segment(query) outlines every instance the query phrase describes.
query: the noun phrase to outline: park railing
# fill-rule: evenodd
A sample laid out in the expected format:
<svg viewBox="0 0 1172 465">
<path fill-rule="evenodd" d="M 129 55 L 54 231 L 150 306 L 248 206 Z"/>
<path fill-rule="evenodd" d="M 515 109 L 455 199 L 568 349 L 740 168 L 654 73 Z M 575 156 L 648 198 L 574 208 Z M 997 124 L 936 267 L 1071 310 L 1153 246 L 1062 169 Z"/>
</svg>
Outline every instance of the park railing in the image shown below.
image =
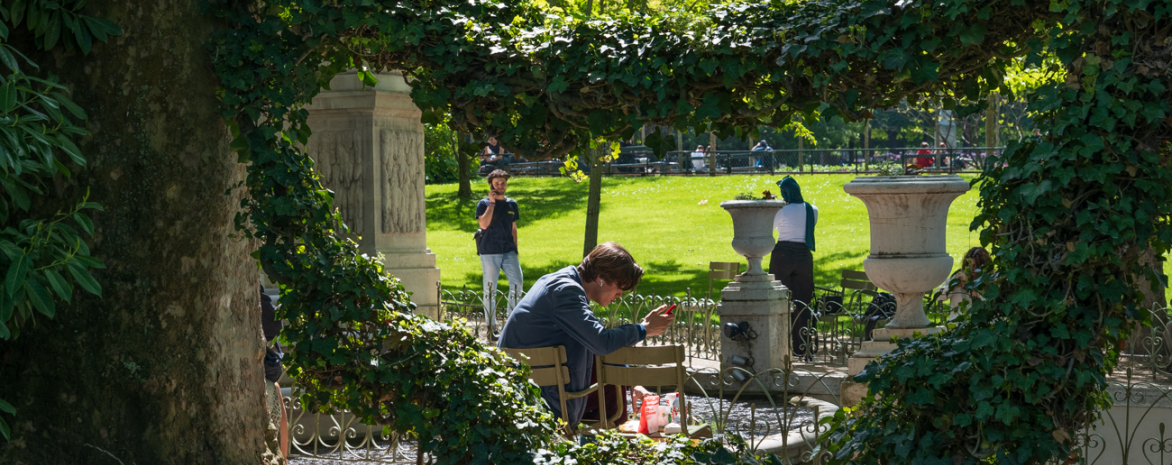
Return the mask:
<svg viewBox="0 0 1172 465">
<path fill-rule="evenodd" d="M 759 151 L 733 150 L 719 150 L 711 152 L 670 151 L 659 157 L 648 149 L 625 151 L 619 154 L 614 161 L 603 165 L 604 175 L 694 175 L 769 174 L 810 174 L 825 173 L 878 174 L 890 172 L 894 166 L 902 173 L 910 166 L 919 166 L 922 173 L 979 173 L 993 156 L 1000 155 L 1005 147 L 957 147 L 944 149 L 898 148 L 868 148 L 794 149 Z M 559 176 L 564 163 L 560 161 L 540 161 L 508 164 L 501 167 L 513 174 L 544 176 Z M 578 163 L 581 169 L 588 173 L 590 168 L 586 163 Z"/>
<path fill-rule="evenodd" d="M 642 345 L 682 344 L 687 348 L 686 353 L 689 359 L 719 360 L 720 348 L 720 332 L 719 319 L 716 315 L 716 302 L 707 297 L 693 297 L 690 289 L 686 289 L 683 297 L 636 294 L 626 294 L 605 307 L 592 304 L 596 316 L 609 328 L 631 323 L 638 323 L 652 310 L 662 305 L 678 304 L 676 321 L 663 335 L 645 340 Z M 495 289 L 490 293 L 496 318 L 496 326 L 490 326 L 486 296 L 481 289 L 471 289 L 466 286 L 458 289 L 438 289 L 443 320 L 450 321 L 454 316 L 465 319 L 470 330 L 478 337 L 486 337 L 494 332 L 498 332 L 508 318 L 510 298 L 507 291 Z M 519 301 L 521 296 L 517 296 L 513 301 Z"/>
<path fill-rule="evenodd" d="M 644 342 L 648 345 L 680 344 L 686 346 L 689 362 L 695 364 L 684 383 L 692 425 L 707 425 L 728 443 L 743 441 L 754 452 L 777 454 L 784 463 L 825 463 L 828 457 L 824 444 L 829 432 L 820 420 L 834 413 L 841 404 L 838 385 L 843 378 L 844 361 L 865 341 L 868 331 L 881 326 L 894 308 L 873 304 L 870 298 L 848 295 L 839 302 L 821 295 L 810 305 L 794 304 L 799 316 L 808 311 L 811 323 L 800 339 L 812 356 L 788 359 L 785 368 L 753 372 L 741 367 L 716 368 L 720 355 L 720 336 L 716 302 L 707 297 L 694 297 L 687 289 L 682 296 L 628 295 L 605 307 L 595 307 L 594 312 L 608 327 L 634 322 L 662 304 L 679 303 L 677 323 L 662 336 Z M 1077 446 L 1068 458 L 1054 463 L 1091 465 L 1102 464 L 1172 464 L 1172 343 L 1172 314 L 1165 306 L 1150 309 L 1152 326 L 1136 333 L 1124 350 L 1117 372 L 1103 390 L 1115 403 L 1097 422 L 1073 434 Z M 292 456 L 364 464 L 433 463 L 433 457 L 418 454 L 418 440 L 410 435 L 384 434 L 381 427 L 362 424 L 346 412 L 309 413 L 301 409 L 296 389 L 282 388 L 290 419 Z M 467 288 L 439 289 L 442 318 L 454 323 L 461 322 L 485 337 L 496 328 L 487 327 L 484 292 Z M 932 295 L 925 300 L 926 311 L 934 324 L 949 325 L 955 314 L 949 305 Z M 507 318 L 509 295 L 495 289 L 491 294 L 501 325 Z"/>
</svg>

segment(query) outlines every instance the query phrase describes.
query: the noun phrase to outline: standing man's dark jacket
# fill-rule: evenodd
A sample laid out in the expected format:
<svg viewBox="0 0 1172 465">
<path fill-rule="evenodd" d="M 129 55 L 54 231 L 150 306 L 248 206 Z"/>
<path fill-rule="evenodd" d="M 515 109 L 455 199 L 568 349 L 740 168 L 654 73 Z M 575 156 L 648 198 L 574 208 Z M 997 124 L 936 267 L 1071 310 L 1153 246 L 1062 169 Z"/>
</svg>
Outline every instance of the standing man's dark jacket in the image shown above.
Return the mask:
<svg viewBox="0 0 1172 465">
<path fill-rule="evenodd" d="M 592 312 L 577 267 L 571 266 L 540 278 L 516 307 L 506 323 L 498 343 L 499 348 L 530 348 L 563 345 L 566 349 L 570 379 L 567 391 L 578 391 L 587 388 L 593 367 L 591 355 L 607 355 L 623 347 L 635 345 L 646 337 L 646 330 L 641 324 L 630 324 L 607 330 Z M 586 398 L 567 400 L 569 424 L 576 427 L 584 412 Z M 556 387 L 542 387 L 543 398 L 555 415 L 560 417 L 560 400 Z"/>
<path fill-rule="evenodd" d="M 489 226 L 485 229 L 481 238 L 477 244 L 478 254 L 483 255 L 501 254 L 518 251 L 517 246 L 512 233 L 513 225 L 519 218 L 519 208 L 515 200 L 507 197 L 503 200 L 495 201 L 494 215 Z M 487 197 L 478 202 L 475 218 L 480 218 L 486 211 L 490 201 Z"/>
</svg>

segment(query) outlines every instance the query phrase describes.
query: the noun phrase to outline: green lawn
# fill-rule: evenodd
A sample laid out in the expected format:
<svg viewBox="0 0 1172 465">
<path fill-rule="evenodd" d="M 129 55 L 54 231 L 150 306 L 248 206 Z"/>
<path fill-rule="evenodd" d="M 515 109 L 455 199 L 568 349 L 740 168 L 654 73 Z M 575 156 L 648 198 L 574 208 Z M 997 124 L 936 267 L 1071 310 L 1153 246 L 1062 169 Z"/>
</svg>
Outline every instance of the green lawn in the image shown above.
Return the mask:
<svg viewBox="0 0 1172 465">
<path fill-rule="evenodd" d="M 708 261 L 739 261 L 744 271 L 744 260 L 731 249 L 732 230 L 731 217 L 718 204 L 742 192 L 779 191 L 774 183 L 780 176 L 727 176 L 714 178 L 687 177 L 604 178 L 599 237 L 601 241 L 615 241 L 625 246 L 646 271 L 639 293 L 682 294 L 688 286 L 701 295 L 707 292 Z M 527 287 L 543 274 L 580 261 L 584 232 L 587 186 L 564 178 L 539 178 L 517 177 L 510 180 L 508 195 L 520 205 L 519 237 L 520 259 Z M 842 190 L 855 175 L 797 175 L 805 197 L 820 209 L 815 258 L 816 284 L 836 285 L 842 269 L 862 269 L 862 261 L 869 251 L 869 226 L 865 205 Z M 476 201 L 456 199 L 457 184 L 445 184 L 426 187 L 428 243 L 437 258 L 444 286 L 481 286 L 481 267 L 471 235 L 478 228 L 474 217 Z M 969 231 L 969 224 L 976 213 L 977 191 L 972 190 L 952 202 L 948 224 L 948 251 L 957 261 L 968 248 L 979 245 L 979 233 Z M 486 195 L 487 184 L 473 185 L 477 195 Z"/>
</svg>

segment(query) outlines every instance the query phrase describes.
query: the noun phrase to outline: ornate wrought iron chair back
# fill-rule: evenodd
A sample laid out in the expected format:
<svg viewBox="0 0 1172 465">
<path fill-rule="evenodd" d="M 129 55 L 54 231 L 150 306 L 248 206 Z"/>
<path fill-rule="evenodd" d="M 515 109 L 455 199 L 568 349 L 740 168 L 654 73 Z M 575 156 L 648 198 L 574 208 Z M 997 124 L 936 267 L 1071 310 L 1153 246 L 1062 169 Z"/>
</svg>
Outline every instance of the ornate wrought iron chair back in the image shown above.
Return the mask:
<svg viewBox="0 0 1172 465">
<path fill-rule="evenodd" d="M 843 269 L 838 289 L 816 286 L 817 296 L 811 309 L 813 321 L 808 331 L 802 331 L 800 343 L 815 349 L 817 362 L 832 365 L 845 365 L 848 357 L 855 352 L 862 342 L 862 320 L 866 313 L 866 307 L 877 294 L 878 288 L 870 281 L 865 272 Z"/>
</svg>

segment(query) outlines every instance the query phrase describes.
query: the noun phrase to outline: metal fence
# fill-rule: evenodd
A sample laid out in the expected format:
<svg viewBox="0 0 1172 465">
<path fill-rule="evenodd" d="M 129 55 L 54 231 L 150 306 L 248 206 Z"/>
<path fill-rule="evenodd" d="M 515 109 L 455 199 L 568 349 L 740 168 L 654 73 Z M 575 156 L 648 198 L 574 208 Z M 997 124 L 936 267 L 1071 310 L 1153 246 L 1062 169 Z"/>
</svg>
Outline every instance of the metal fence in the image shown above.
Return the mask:
<svg viewBox="0 0 1172 465">
<path fill-rule="evenodd" d="M 719 360 L 720 350 L 720 334 L 719 319 L 716 315 L 716 302 L 706 297 L 693 297 L 689 288 L 683 297 L 634 294 L 626 294 L 605 307 L 592 303 L 595 315 L 609 328 L 641 321 L 648 313 L 662 305 L 678 304 L 675 323 L 662 335 L 644 340 L 642 345 L 656 345 L 677 344 L 684 345 L 689 359 Z M 485 295 L 481 290 L 464 287 L 459 289 L 439 289 L 439 299 L 441 303 L 442 319 L 447 320 L 457 317 L 465 319 L 470 330 L 479 338 L 499 330 L 508 316 L 508 293 L 500 290 L 494 290 L 491 294 L 496 315 L 497 327 L 490 327 Z"/>
<path fill-rule="evenodd" d="M 896 166 L 902 172 L 912 165 L 920 166 L 922 172 L 937 173 L 981 172 L 992 156 L 1000 155 L 1005 147 L 959 147 L 944 149 L 900 148 L 873 148 L 795 149 L 760 151 L 728 150 L 705 152 L 671 151 L 660 157 L 648 149 L 625 151 L 619 154 L 614 161 L 603 165 L 604 175 L 697 175 L 831 173 L 877 174 L 891 170 L 891 166 Z M 501 167 L 514 174 L 546 176 L 560 175 L 561 161 L 541 161 L 509 164 Z M 582 170 L 588 173 L 590 168 L 584 163 L 579 163 Z"/>
<path fill-rule="evenodd" d="M 709 366 L 689 370 L 686 391 L 693 424 L 706 424 L 717 434 L 734 433 L 756 452 L 777 454 L 785 463 L 825 463 L 830 457 L 821 446 L 828 430 L 819 420 L 834 413 L 841 404 L 837 394 L 847 359 L 860 347 L 869 331 L 882 324 L 885 311 L 872 305 L 871 293 L 841 291 L 841 302 L 826 297 L 836 293 L 823 290 L 811 306 L 796 305 L 811 316 L 810 328 L 802 333 L 802 342 L 813 356 L 789 362 L 786 368 L 754 373 L 738 366 L 721 370 L 697 361 L 719 361 L 721 336 L 715 301 L 707 297 L 694 297 L 688 289 L 682 297 L 629 294 L 605 307 L 594 307 L 595 314 L 609 327 L 640 321 L 647 313 L 663 304 L 677 303 L 678 320 L 663 336 L 644 341 L 645 345 L 684 344 L 690 364 Z M 1115 401 L 1096 424 L 1074 434 L 1077 446 L 1068 459 L 1055 463 L 1092 465 L 1103 464 L 1172 464 L 1172 369 L 1171 314 L 1165 306 L 1150 309 L 1153 326 L 1138 334 L 1124 353 L 1118 369 L 1127 373 L 1125 378 L 1113 378 L 1103 393 Z M 309 414 L 301 410 L 295 390 L 282 389 L 290 418 L 293 464 L 316 464 L 319 459 L 335 462 L 382 464 L 431 463 L 431 458 L 417 453 L 417 441 L 409 436 L 382 433 L 382 427 L 363 425 L 346 412 L 331 414 Z M 466 288 L 439 289 L 442 320 L 464 321 L 470 330 L 485 338 L 495 329 L 487 324 L 484 293 Z M 933 324 L 948 325 L 954 314 L 948 304 L 929 294 L 924 306 Z M 495 290 L 488 296 L 495 301 L 498 322 L 503 324 L 508 314 L 508 294 Z M 725 441 L 735 441 L 732 435 L 725 435 Z"/>
</svg>

